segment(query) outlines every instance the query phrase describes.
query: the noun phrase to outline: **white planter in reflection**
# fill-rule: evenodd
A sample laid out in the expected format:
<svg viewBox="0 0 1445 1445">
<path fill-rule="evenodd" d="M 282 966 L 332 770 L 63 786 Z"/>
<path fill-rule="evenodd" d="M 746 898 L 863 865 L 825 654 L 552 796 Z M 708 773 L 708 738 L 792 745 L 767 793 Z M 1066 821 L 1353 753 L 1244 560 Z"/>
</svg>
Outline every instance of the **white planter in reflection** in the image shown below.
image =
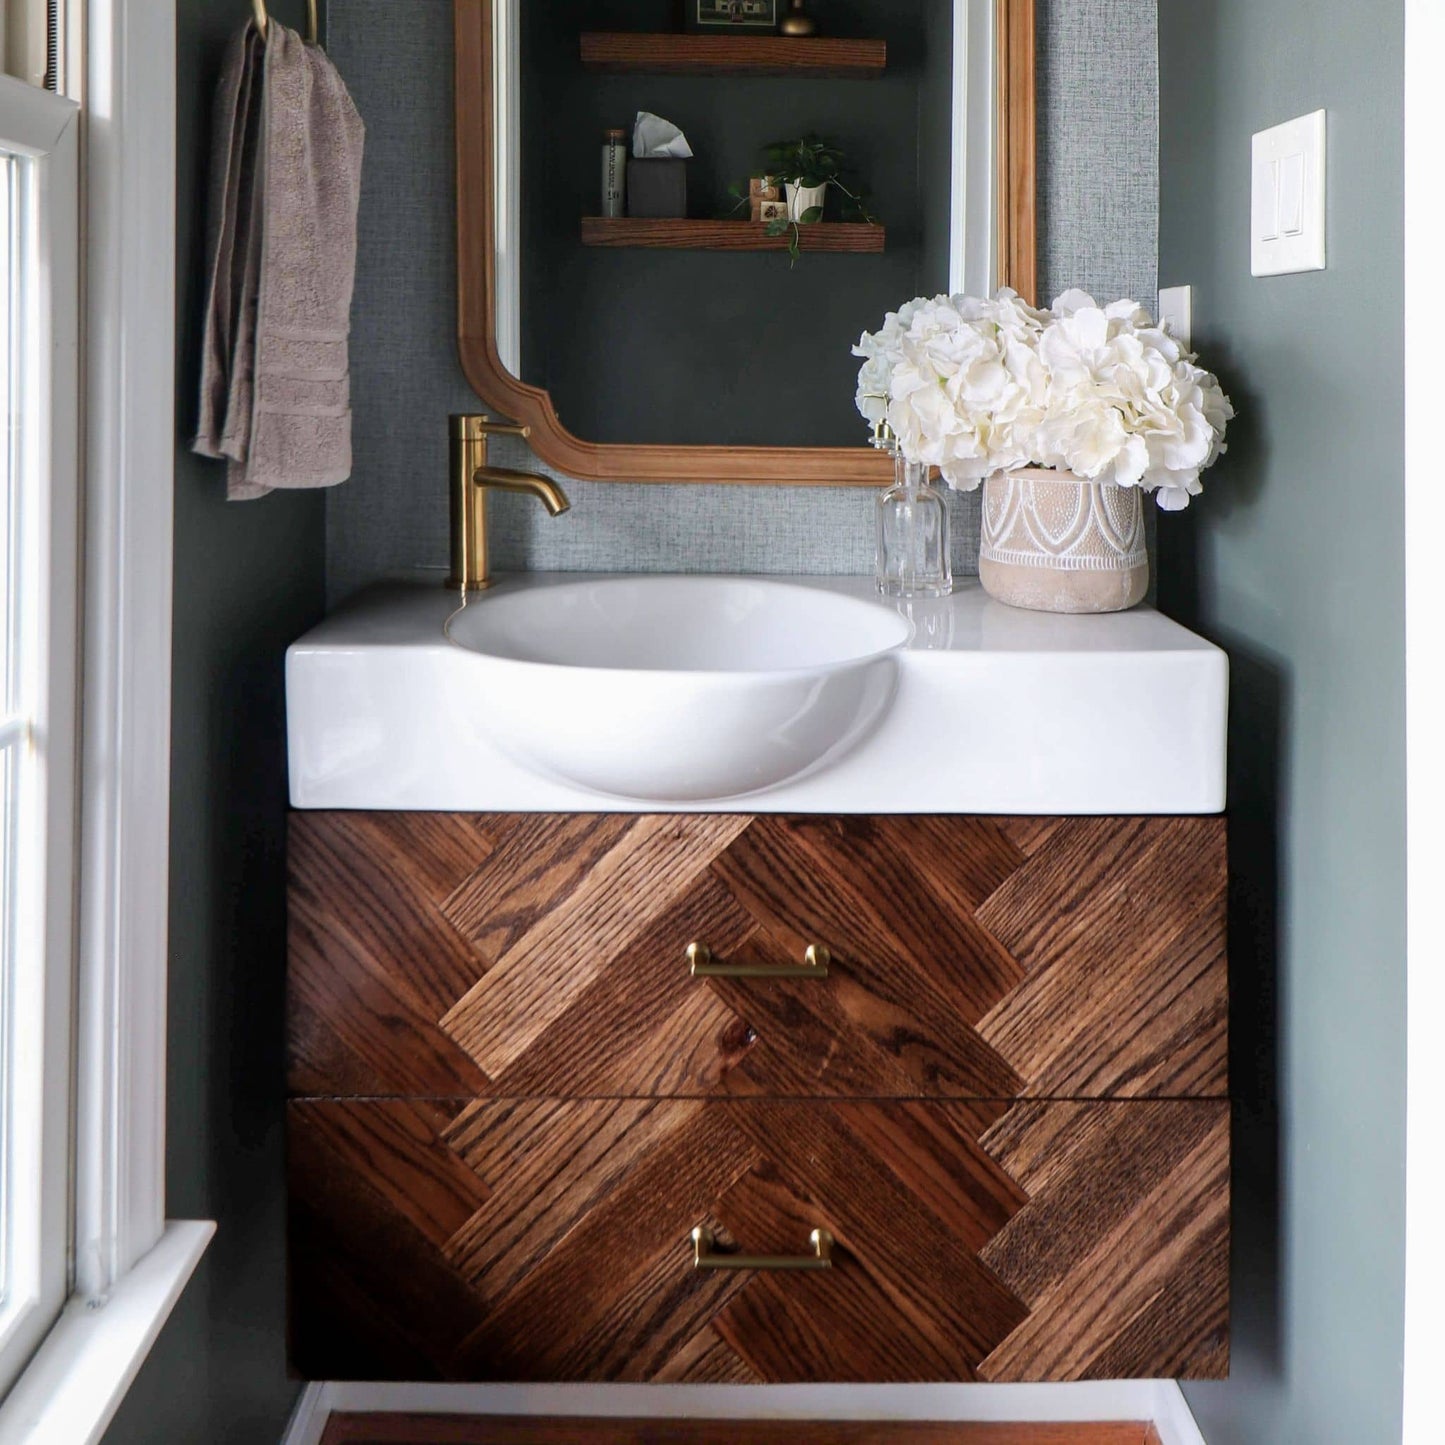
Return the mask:
<svg viewBox="0 0 1445 1445">
<path fill-rule="evenodd" d="M 805 187 L 789 181 L 786 185 L 786 195 L 789 220 L 801 223 L 804 215 L 813 208 L 820 208 L 824 206 L 828 183 L 811 187 Z"/>
</svg>

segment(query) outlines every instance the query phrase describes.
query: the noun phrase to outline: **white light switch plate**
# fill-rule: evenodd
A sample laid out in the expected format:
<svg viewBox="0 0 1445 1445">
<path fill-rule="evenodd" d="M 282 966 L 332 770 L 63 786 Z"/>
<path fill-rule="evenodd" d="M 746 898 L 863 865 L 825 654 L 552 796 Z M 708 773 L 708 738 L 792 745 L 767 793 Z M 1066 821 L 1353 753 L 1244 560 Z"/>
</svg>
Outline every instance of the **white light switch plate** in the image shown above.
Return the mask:
<svg viewBox="0 0 1445 1445">
<path fill-rule="evenodd" d="M 1326 112 L 1321 110 L 1255 134 L 1252 141 L 1251 208 L 1251 271 L 1256 276 L 1326 269 L 1325 203 L 1326 149 Z"/>
<path fill-rule="evenodd" d="M 1192 349 L 1191 341 L 1192 327 L 1192 287 L 1186 285 L 1160 289 L 1158 294 L 1159 318 L 1160 323 L 1168 323 L 1171 336 L 1186 350 Z"/>
</svg>

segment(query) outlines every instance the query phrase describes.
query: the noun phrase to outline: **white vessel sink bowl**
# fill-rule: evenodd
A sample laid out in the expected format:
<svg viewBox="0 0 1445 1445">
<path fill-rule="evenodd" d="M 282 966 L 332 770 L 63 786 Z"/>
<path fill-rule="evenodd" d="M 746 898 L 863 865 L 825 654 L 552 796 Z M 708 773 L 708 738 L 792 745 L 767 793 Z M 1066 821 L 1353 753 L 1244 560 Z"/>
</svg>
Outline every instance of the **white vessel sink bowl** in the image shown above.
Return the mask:
<svg viewBox="0 0 1445 1445">
<path fill-rule="evenodd" d="M 502 752 L 547 778 L 627 800 L 694 802 L 742 797 L 803 776 L 847 753 L 877 725 L 895 694 L 899 657 L 913 630 L 898 612 L 855 597 L 761 578 L 645 576 L 592 579 L 508 593 L 482 593 L 448 619 L 447 637 L 469 655 L 470 667 L 458 673 L 457 706 L 473 708 L 478 725 Z"/>
</svg>

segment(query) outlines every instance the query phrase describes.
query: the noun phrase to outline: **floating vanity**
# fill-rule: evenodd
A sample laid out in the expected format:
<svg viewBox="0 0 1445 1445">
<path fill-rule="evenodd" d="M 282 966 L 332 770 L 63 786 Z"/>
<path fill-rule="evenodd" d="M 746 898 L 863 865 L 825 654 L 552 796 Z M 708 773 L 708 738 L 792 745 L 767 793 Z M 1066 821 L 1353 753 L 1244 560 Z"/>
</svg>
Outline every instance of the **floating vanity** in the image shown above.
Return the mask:
<svg viewBox="0 0 1445 1445">
<path fill-rule="evenodd" d="M 1152 611 L 1077 620 L 1007 610 L 974 588 L 902 614 L 860 582 L 533 577 L 502 583 L 463 610 L 435 584 L 377 587 L 294 645 L 288 661 L 292 780 L 289 1000 L 291 1337 L 294 1366 L 310 1378 L 699 1382 L 1056 1380 L 1222 1376 L 1228 1369 L 1229 1144 L 1223 654 Z"/>
</svg>

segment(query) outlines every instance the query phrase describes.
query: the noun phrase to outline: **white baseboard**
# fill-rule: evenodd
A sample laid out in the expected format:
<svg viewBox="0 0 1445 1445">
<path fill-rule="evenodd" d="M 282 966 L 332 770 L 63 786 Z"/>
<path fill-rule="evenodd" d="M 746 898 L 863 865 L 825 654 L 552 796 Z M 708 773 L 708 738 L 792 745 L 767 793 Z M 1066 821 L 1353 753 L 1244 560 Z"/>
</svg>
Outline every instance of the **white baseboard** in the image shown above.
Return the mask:
<svg viewBox="0 0 1445 1445">
<path fill-rule="evenodd" d="M 327 1417 L 333 1412 L 739 1419 L 998 1421 L 1054 1423 L 1105 1420 L 1148 1420 L 1154 1422 L 1163 1445 L 1206 1445 L 1178 1384 L 1172 1380 L 1040 1385 L 855 1385 L 837 1386 L 471 1385 L 319 1383 L 306 1386 L 282 1445 L 319 1445 Z"/>
<path fill-rule="evenodd" d="M 1157 1392 L 1157 1412 L 1153 1418 L 1162 1445 L 1206 1445 L 1203 1435 L 1178 1383 L 1171 1381 L 1156 1382 Z"/>
<path fill-rule="evenodd" d="M 335 1407 L 331 1401 L 332 1385 L 313 1382 L 306 1385 L 297 1401 L 282 1439 L 282 1445 L 320 1445 L 327 1420 Z"/>
</svg>

